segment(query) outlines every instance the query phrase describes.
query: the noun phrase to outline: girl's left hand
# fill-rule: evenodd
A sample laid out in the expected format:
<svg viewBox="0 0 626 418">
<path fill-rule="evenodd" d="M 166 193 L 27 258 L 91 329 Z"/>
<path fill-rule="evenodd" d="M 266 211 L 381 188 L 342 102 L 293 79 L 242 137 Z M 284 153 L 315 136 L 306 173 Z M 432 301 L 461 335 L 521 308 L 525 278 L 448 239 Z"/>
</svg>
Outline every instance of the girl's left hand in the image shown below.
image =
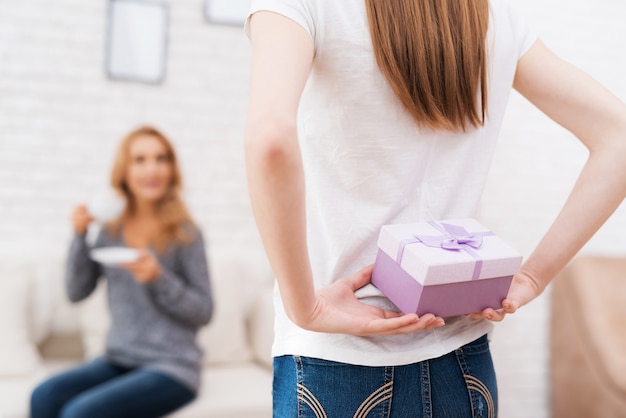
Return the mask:
<svg viewBox="0 0 626 418">
<path fill-rule="evenodd" d="M 152 253 L 145 249 L 141 249 L 139 258 L 136 261 L 122 265 L 122 267 L 130 271 L 138 283 L 143 284 L 149 283 L 157 279 L 161 273 L 161 267 L 156 257 Z"/>
<path fill-rule="evenodd" d="M 468 314 L 467 316 L 476 319 L 484 318 L 496 322 L 502 321 L 507 314 L 513 314 L 521 307 L 525 305 L 540 295 L 545 287 L 540 285 L 538 280 L 523 271 L 519 271 L 514 277 L 507 296 L 502 302 L 502 307 L 499 309 L 488 308 L 479 313 Z"/>
</svg>

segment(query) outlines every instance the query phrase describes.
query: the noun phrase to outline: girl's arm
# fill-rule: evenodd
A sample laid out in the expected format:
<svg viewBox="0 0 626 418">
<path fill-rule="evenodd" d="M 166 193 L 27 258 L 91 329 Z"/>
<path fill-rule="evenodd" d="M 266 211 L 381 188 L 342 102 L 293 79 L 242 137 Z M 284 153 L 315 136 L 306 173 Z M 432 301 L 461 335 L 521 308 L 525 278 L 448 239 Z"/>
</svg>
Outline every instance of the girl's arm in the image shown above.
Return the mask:
<svg viewBox="0 0 626 418">
<path fill-rule="evenodd" d="M 511 313 L 539 295 L 559 271 L 566 265 L 618 207 L 626 196 L 626 105 L 606 89 L 580 70 L 557 57 L 539 40 L 519 61 L 514 84 L 515 89 L 552 119 L 573 133 L 589 149 L 589 158 L 564 206 L 552 225 L 529 258 L 522 266 L 500 311 L 486 310 L 483 315 L 494 320 L 501 320 L 505 313 Z"/>
<path fill-rule="evenodd" d="M 296 128 L 298 104 L 313 62 L 314 52 L 313 41 L 303 28 L 291 20 L 271 12 L 261 11 L 252 16 L 250 26 L 253 55 L 249 110 L 245 134 L 245 154 L 250 197 L 258 228 L 267 254 L 277 279 L 283 303 L 287 314 L 294 323 L 303 328 L 316 331 L 367 335 L 411 332 L 442 325 L 444 321 L 429 314 L 419 318 L 415 314 L 405 315 L 392 311 L 381 310 L 362 303 L 354 295 L 354 291 L 368 283 L 371 277 L 371 265 L 351 276 L 336 281 L 332 286 L 316 291 L 307 249 L 304 175 Z"/>
</svg>

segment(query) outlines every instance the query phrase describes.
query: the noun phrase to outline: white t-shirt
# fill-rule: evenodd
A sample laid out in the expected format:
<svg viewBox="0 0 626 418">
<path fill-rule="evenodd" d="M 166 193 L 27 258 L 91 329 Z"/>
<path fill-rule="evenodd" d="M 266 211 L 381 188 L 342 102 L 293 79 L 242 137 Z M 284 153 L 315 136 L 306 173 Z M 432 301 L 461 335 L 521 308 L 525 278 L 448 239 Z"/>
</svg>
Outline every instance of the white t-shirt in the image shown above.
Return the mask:
<svg viewBox="0 0 626 418">
<path fill-rule="evenodd" d="M 251 14 L 264 9 L 278 13 L 300 24 L 313 39 L 315 50 L 314 63 L 299 108 L 298 132 L 305 167 L 308 245 L 316 287 L 322 287 L 371 263 L 375 258 L 380 225 L 387 224 L 470 217 L 474 215 L 484 186 L 519 59 L 537 38 L 505 0 L 492 0 L 488 44 L 489 51 L 488 118 L 484 126 L 464 133 L 419 129 L 396 97 L 378 67 L 374 58 L 364 0 L 253 0 Z M 485 320 L 473 320 L 463 316 L 447 319 L 445 327 L 406 335 L 367 337 L 309 332 L 294 325 L 286 315 L 277 291 L 275 295 L 276 315 L 273 355 L 301 355 L 353 364 L 373 366 L 408 364 L 441 356 L 491 331 L 492 324 Z M 371 284 L 356 293 L 365 302 L 393 310 L 393 305 Z"/>
</svg>

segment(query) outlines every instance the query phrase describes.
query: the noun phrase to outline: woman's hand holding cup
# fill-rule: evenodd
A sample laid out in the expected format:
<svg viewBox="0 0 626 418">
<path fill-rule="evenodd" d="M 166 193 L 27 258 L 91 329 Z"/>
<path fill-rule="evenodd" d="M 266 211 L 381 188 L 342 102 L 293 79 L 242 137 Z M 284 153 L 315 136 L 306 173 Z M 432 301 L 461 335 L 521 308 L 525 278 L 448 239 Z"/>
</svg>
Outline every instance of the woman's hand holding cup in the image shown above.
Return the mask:
<svg viewBox="0 0 626 418">
<path fill-rule="evenodd" d="M 75 233 L 82 235 L 86 234 L 88 226 L 94 219 L 90 214 L 87 209 L 85 205 L 79 205 L 74 208 L 71 216 L 71 220 L 74 227 Z"/>
<path fill-rule="evenodd" d="M 113 193 L 100 193 L 90 199 L 86 205 L 79 205 L 74 208 L 71 218 L 76 233 L 83 235 L 87 232 L 89 224 L 94 221 L 103 224 L 114 219 L 120 215 L 125 207 L 125 203 L 123 199 Z"/>
</svg>

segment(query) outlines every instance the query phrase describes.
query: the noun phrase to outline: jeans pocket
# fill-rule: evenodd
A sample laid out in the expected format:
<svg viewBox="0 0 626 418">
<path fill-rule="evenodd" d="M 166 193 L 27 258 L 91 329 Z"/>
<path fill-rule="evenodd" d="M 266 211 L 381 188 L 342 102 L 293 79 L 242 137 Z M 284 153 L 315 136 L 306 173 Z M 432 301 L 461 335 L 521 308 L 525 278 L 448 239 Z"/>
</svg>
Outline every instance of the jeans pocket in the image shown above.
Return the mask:
<svg viewBox="0 0 626 418">
<path fill-rule="evenodd" d="M 464 375 L 465 382 L 470 396 L 473 413 L 473 418 L 495 418 L 497 409 L 493 395 L 488 386 L 480 379 L 471 375 Z"/>
<path fill-rule="evenodd" d="M 326 412 L 322 404 L 312 392 L 302 383 L 297 383 L 298 407 L 298 417 L 308 417 L 312 413 L 314 418 L 327 418 Z M 305 411 L 309 411 L 309 414 L 305 413 Z"/>
<path fill-rule="evenodd" d="M 456 357 L 463 374 L 468 393 L 469 393 L 472 410 L 472 418 L 495 418 L 497 415 L 497 387 L 494 369 L 489 347 L 489 343 L 486 334 L 476 340 L 456 350 Z"/>
<path fill-rule="evenodd" d="M 305 357 L 293 356 L 297 401 L 297 418 L 352 417 L 356 418 L 377 417 L 383 418 L 389 416 L 390 412 L 393 389 L 393 367 L 369 367 L 346 364 Z"/>
</svg>

